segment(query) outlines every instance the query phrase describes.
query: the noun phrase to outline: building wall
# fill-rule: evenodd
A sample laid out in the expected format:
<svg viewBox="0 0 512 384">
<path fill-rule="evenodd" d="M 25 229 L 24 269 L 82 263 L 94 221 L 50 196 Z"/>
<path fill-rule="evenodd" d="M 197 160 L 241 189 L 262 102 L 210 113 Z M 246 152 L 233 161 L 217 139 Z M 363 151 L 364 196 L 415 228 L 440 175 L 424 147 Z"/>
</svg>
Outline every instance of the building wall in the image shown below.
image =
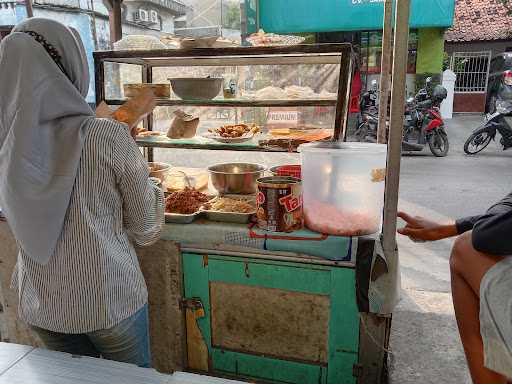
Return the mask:
<svg viewBox="0 0 512 384">
<path fill-rule="evenodd" d="M 469 42 L 455 43 L 445 42 L 445 51 L 450 55 L 456 52 L 469 52 L 492 51 L 493 56 L 500 53 L 507 51 L 507 50 L 512 51 L 512 40 L 499 41 L 481 42 Z"/>
<path fill-rule="evenodd" d="M 130 22 L 134 22 L 134 12 L 141 8 L 147 10 L 148 12 L 152 10 L 156 11 L 162 23 L 162 27 L 160 30 L 160 22 L 157 24 L 153 24 L 149 25 L 149 30 L 154 30 L 158 32 L 164 32 L 170 34 L 174 34 L 174 22 L 175 16 L 173 13 L 162 10 L 162 8 L 153 5 L 149 2 L 127 1 L 124 2 L 125 8 L 125 19 Z M 128 28 L 138 28 L 135 26 L 128 26 Z"/>
<path fill-rule="evenodd" d="M 60 21 L 64 24 L 73 27 L 79 32 L 85 47 L 87 53 L 88 67 L 93 68 L 93 62 L 92 53 L 94 50 L 94 46 L 90 18 L 88 14 L 62 8 L 49 8 L 34 7 L 34 16 L 39 17 L 43 17 Z M 26 18 L 26 10 L 24 4 L 17 4 L 14 9 L 8 9 L 10 15 L 7 16 L 4 8 L 0 14 L 0 25 L 14 25 L 20 22 Z M 94 77 L 91 76 L 87 101 L 92 103 L 94 100 Z"/>
<path fill-rule="evenodd" d="M 423 28 L 418 30 L 418 43 L 417 52 L 416 73 L 421 74 L 439 74 L 442 72 L 444 53 L 444 29 L 438 28 Z"/>
<path fill-rule="evenodd" d="M 454 93 L 454 100 L 453 111 L 460 113 L 482 113 L 485 111 L 486 95 L 485 93 Z"/>
<path fill-rule="evenodd" d="M 483 42 L 479 41 L 477 42 L 445 43 L 445 50 L 448 55 L 458 52 L 476 52 L 491 51 L 493 56 L 508 50 L 512 51 L 512 40 L 505 41 Z M 476 93 L 455 93 L 454 98 L 454 112 L 467 113 L 482 113 L 485 111 L 486 93 L 482 92 Z"/>
<path fill-rule="evenodd" d="M 93 15 L 90 10 L 90 3 L 84 0 L 38 0 L 34 5 L 34 16 L 56 20 L 74 28 L 80 33 L 86 51 L 90 74 L 89 92 L 87 98 L 88 103 L 95 103 L 94 80 L 94 65 L 92 53 L 96 50 L 103 50 L 110 49 L 110 30 L 106 8 L 101 4 L 100 0 L 94 0 L 94 9 L 96 13 Z M 0 10 L 0 26 L 13 26 L 26 19 L 26 9 L 24 4 L 12 2 L 6 7 L 7 0 L 0 0 L 1 5 Z M 163 31 L 148 28 L 142 25 L 138 25 L 132 22 L 124 22 L 123 27 L 123 35 L 149 35 L 160 36 Z M 174 33 L 174 14 L 157 9 L 159 15 L 165 20 L 162 24 L 164 33 Z M 138 2 L 125 2 L 132 5 L 138 9 Z M 127 12 L 131 18 L 133 8 L 128 8 Z M 149 2 L 145 2 L 143 7 L 149 9 Z M 93 29 L 96 31 L 96 42 L 94 38 Z"/>
</svg>

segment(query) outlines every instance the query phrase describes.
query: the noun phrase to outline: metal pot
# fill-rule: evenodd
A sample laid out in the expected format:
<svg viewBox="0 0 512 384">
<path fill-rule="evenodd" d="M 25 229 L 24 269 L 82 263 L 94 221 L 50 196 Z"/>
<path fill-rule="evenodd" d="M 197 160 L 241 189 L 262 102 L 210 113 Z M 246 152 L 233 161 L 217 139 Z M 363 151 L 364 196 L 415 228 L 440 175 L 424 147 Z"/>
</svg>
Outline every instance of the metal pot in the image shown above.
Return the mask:
<svg viewBox="0 0 512 384">
<path fill-rule="evenodd" d="M 219 194 L 253 194 L 257 192 L 257 187 L 256 180 L 263 177 L 266 167 L 258 164 L 242 163 L 224 163 L 213 165 L 208 168 L 211 182 Z"/>
</svg>

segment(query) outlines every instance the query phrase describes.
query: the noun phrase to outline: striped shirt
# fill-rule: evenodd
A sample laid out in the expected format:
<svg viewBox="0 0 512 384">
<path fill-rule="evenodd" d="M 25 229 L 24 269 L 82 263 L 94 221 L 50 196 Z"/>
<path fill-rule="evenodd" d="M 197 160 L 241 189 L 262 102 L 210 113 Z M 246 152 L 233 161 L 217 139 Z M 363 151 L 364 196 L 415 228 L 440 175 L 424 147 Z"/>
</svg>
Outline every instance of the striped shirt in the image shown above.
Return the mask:
<svg viewBox="0 0 512 384">
<path fill-rule="evenodd" d="M 13 285 L 18 289 L 20 317 L 29 324 L 55 332 L 75 334 L 110 328 L 132 315 L 147 302 L 147 288 L 132 243 L 142 246 L 152 244 L 159 238 L 164 220 L 164 198 L 162 190 L 148 179 L 149 173 L 147 163 L 124 125 L 105 119 L 94 119 L 88 131 L 63 228 L 54 253 L 47 265 L 39 265 L 20 250 L 16 269 L 13 276 Z"/>
</svg>

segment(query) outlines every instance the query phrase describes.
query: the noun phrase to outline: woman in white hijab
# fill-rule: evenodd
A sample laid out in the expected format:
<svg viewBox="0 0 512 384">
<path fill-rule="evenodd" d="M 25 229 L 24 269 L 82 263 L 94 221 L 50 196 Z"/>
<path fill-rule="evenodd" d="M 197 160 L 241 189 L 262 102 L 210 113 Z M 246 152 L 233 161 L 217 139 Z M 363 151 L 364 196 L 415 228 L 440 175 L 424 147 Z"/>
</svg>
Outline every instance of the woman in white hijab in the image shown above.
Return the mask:
<svg viewBox="0 0 512 384">
<path fill-rule="evenodd" d="M 147 310 L 147 290 L 132 244 L 149 245 L 159 238 L 164 216 L 163 192 L 148 179 L 148 168 L 126 125 L 111 120 L 95 118 L 85 99 L 89 86 L 89 74 L 84 49 L 78 34 L 60 23 L 48 19 L 32 18 L 20 24 L 0 44 L 0 204 L 19 246 L 18 264 L 13 277 L 13 285 L 19 292 L 19 314 L 37 333 L 48 348 L 76 354 L 95 356 L 147 366 L 150 362 Z"/>
</svg>

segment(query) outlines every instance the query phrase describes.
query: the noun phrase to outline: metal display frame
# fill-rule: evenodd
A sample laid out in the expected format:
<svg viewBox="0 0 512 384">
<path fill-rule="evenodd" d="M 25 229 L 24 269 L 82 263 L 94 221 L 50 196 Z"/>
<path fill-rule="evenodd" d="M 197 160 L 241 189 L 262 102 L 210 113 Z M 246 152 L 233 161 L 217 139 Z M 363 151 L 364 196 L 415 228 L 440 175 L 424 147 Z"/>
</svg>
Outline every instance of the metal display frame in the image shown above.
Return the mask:
<svg viewBox="0 0 512 384">
<path fill-rule="evenodd" d="M 153 68 L 178 66 L 182 67 L 193 66 L 295 65 L 302 64 L 336 64 L 340 66 L 337 99 L 269 100 L 245 100 L 221 99 L 196 101 L 168 99 L 157 99 L 157 106 L 171 106 L 175 105 L 212 107 L 216 106 L 239 107 L 276 107 L 335 106 L 335 116 L 333 141 L 344 140 L 348 115 L 352 65 L 352 48 L 350 44 L 341 43 L 339 44 L 322 44 L 267 47 L 244 47 L 154 50 L 104 51 L 94 52 L 96 97 L 97 104 L 103 101 L 110 105 L 121 105 L 125 100 L 110 100 L 105 98 L 105 63 L 129 64 L 141 66 L 143 83 L 151 83 L 153 78 Z M 139 140 L 138 145 L 148 148 L 148 159 L 152 161 L 152 147 L 175 148 L 185 148 L 254 151 L 275 151 L 275 149 L 249 148 L 245 146 L 221 145 L 200 145 L 177 143 L 162 143 L 146 140 Z M 145 129 L 153 130 L 153 113 L 145 122 Z"/>
</svg>

